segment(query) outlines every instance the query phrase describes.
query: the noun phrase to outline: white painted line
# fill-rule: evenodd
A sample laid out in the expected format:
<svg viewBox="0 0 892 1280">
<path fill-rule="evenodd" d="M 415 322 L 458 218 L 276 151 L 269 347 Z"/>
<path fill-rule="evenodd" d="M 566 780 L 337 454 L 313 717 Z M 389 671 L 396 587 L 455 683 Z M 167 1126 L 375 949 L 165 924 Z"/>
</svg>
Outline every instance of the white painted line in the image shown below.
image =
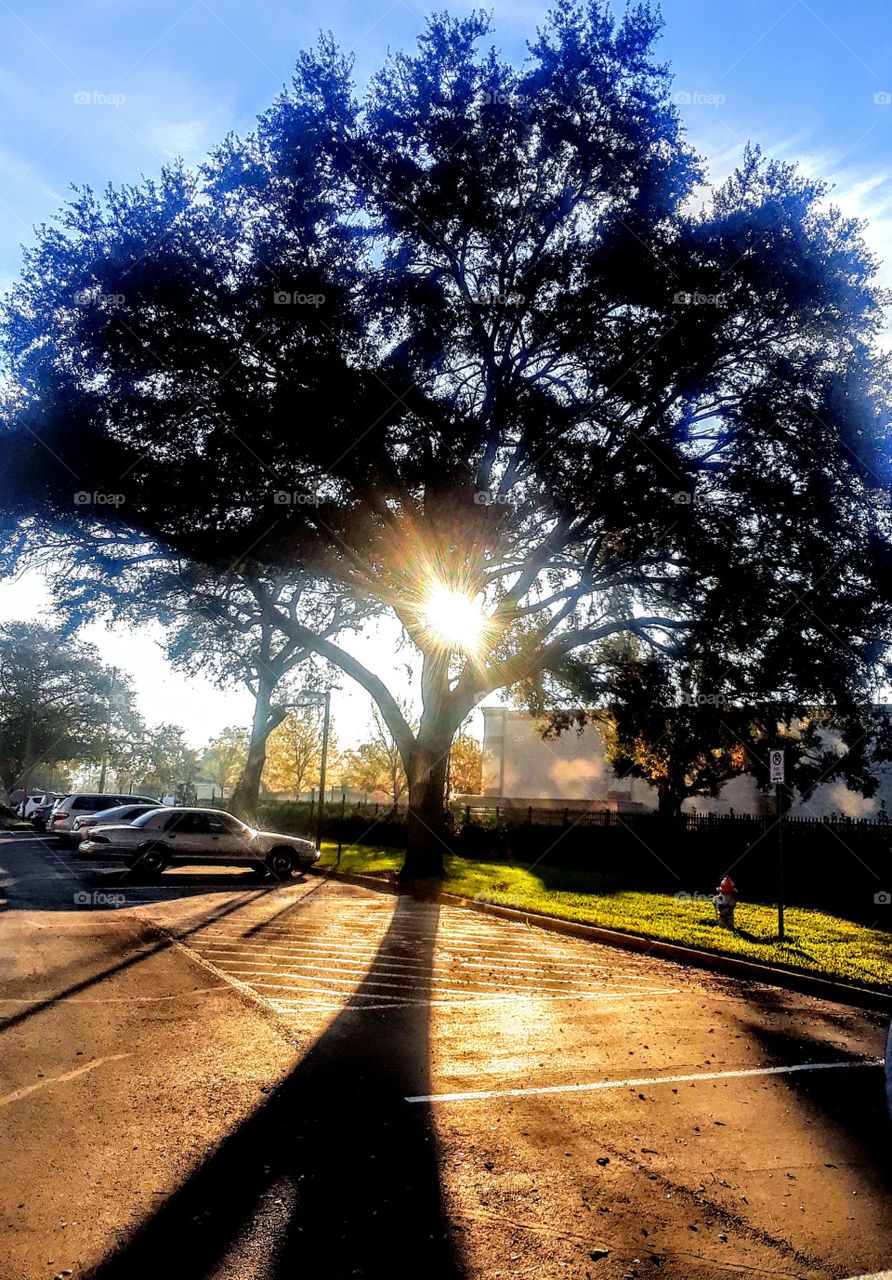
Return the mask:
<svg viewBox="0 0 892 1280">
<path fill-rule="evenodd" d="M 53 1085 L 67 1082 L 94 1070 L 106 1063 L 131 1057 L 131 1052 L 107 1056 L 97 1059 L 69 1072 L 53 1077 L 44 1078 L 33 1084 L 18 1089 L 0 1098 L 0 1107 L 22 1100 L 34 1092 Z"/>
<path fill-rule="evenodd" d="M 323 959 L 359 963 L 368 966 L 374 962 L 413 971 L 426 969 L 431 967 L 423 961 L 401 957 L 387 959 L 372 946 L 359 949 L 325 946 L 293 946 L 242 944 L 233 941 L 229 944 L 222 940 L 209 942 L 202 939 L 199 944 L 203 950 L 232 952 L 272 958 L 282 961 L 308 959 Z"/>
<path fill-rule="evenodd" d="M 492 996 L 470 992 L 458 998 L 440 998 L 435 996 L 420 1000 L 402 1000 L 402 997 L 391 997 L 407 1005 L 430 1006 L 448 1006 L 465 1007 L 487 1004 L 495 1004 L 537 1000 L 554 1001 L 611 999 L 620 997 L 630 1000 L 640 1000 L 642 992 L 597 993 L 592 995 L 576 994 L 557 994 L 534 992 L 524 995 L 507 994 L 502 996 Z M 274 984 L 263 982 L 255 986 L 277 990 L 288 990 L 300 992 L 301 988 L 286 984 Z M 339 993 L 316 989 L 321 995 L 343 994 L 346 1001 L 363 993 L 351 992 Z M 644 994 L 657 996 L 674 995 L 675 991 L 658 989 Z M 381 994 L 375 993 L 376 998 L 381 999 L 391 998 Z"/>
<path fill-rule="evenodd" d="M 274 1004 L 246 983 L 215 965 L 186 943 L 176 938 L 165 929 L 161 928 L 160 932 L 169 939 L 174 950 L 181 951 L 193 962 L 225 983 L 251 1001 L 273 1014 L 277 1013 Z"/>
<path fill-rule="evenodd" d="M 267 959 L 247 953 L 242 949 L 210 948 L 202 947 L 202 952 L 210 952 L 219 963 L 235 970 L 265 973 L 272 967 L 274 976 L 296 976 L 303 971 L 310 970 L 339 975 L 351 975 L 375 985 L 370 976 L 373 972 L 378 978 L 417 978 L 429 980 L 445 990 L 444 978 L 451 984 L 448 989 L 458 992 L 480 987 L 523 992 L 535 990 L 548 994 L 553 987 L 564 993 L 568 988 L 582 994 L 602 994 L 601 989 L 595 991 L 575 984 L 579 980 L 573 977 L 562 978 L 536 974 L 512 974 L 514 981 L 490 979 L 463 972 L 464 966 L 439 965 L 426 971 L 406 971 L 375 961 L 368 966 L 348 963 L 333 956 L 328 964 L 317 963 L 313 960 L 295 959 L 293 966 L 282 968 L 282 958 Z"/>
<path fill-rule="evenodd" d="M 202 945 L 209 947 L 222 947 L 227 941 L 237 948 L 263 949 L 264 954 L 300 954 L 343 955 L 347 957 L 367 957 L 381 963 L 430 968 L 430 962 L 421 958 L 381 949 L 373 940 L 351 941 L 305 941 L 293 934 L 294 941 L 268 943 L 258 936 L 248 941 L 240 934 L 209 928 L 202 931 Z M 434 950 L 456 958 L 458 964 L 482 967 L 505 968 L 506 961 L 511 968 L 524 969 L 570 971 L 602 971 L 617 972 L 617 965 L 583 961 L 565 961 L 549 954 L 538 956 L 527 951 L 521 958 L 495 950 L 489 960 L 479 949 L 465 952 L 437 943 Z M 631 981 L 647 976 L 629 972 L 622 975 Z M 219 940 L 209 943 L 203 941 L 205 936 Z"/>
<path fill-rule="evenodd" d="M 606 974 L 600 971 L 589 971 L 584 968 L 562 972 L 553 967 L 517 964 L 504 959 L 481 960 L 455 959 L 439 956 L 431 963 L 393 958 L 369 951 L 345 952 L 339 949 L 319 947 L 284 950 L 272 947 L 256 948 L 243 945 L 201 942 L 199 946 L 203 952 L 224 957 L 240 957 L 258 964 L 276 963 L 309 966 L 317 962 L 327 962 L 328 967 L 354 968 L 360 966 L 366 971 L 373 969 L 378 973 L 411 974 L 423 975 L 434 973 L 460 975 L 476 981 L 473 971 L 481 971 L 485 974 L 509 973 L 517 982 L 527 980 L 555 984 L 570 984 L 589 981 L 601 983 L 606 980 Z M 654 979 L 652 975 L 620 973 L 614 975 L 622 982 L 637 983 Z"/>
<path fill-rule="evenodd" d="M 538 1086 L 500 1090 L 474 1091 L 446 1094 L 406 1097 L 405 1101 L 412 1103 L 435 1103 L 587 1092 L 668 1084 L 696 1082 L 718 1079 L 731 1079 L 788 1074 L 800 1072 L 882 1066 L 882 1059 L 801 1064 L 668 1076 L 659 1076 L 600 1081 L 581 1084 Z"/>
</svg>

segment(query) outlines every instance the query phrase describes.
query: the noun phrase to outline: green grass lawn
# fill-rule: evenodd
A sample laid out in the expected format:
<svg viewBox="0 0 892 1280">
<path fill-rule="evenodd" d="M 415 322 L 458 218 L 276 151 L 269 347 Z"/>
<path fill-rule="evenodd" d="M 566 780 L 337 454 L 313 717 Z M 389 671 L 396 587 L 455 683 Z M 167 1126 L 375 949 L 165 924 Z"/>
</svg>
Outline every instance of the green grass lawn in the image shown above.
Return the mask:
<svg viewBox="0 0 892 1280">
<path fill-rule="evenodd" d="M 773 906 L 741 903 L 737 909 L 735 934 L 719 927 L 710 902 L 677 899 L 667 894 L 614 889 L 598 873 L 569 868 L 530 869 L 517 863 L 481 861 L 452 855 L 448 860 L 443 890 L 466 897 L 780 965 L 867 985 L 892 987 L 892 935 L 814 910 L 788 907 L 786 914 L 786 938 L 783 944 L 776 942 L 777 914 Z M 403 853 L 393 849 L 357 846 L 343 849 L 340 870 L 351 873 L 392 876 L 400 867 Z M 320 868 L 334 867 L 336 846 L 324 844 Z"/>
</svg>

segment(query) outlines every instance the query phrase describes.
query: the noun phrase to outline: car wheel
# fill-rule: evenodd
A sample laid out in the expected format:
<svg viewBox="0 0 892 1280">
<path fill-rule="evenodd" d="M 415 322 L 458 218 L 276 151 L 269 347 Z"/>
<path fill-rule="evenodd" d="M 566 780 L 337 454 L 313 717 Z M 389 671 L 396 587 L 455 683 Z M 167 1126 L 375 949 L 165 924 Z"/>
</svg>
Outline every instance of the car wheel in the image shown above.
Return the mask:
<svg viewBox="0 0 892 1280">
<path fill-rule="evenodd" d="M 144 879 L 155 880 L 160 876 L 169 863 L 169 856 L 163 845 L 148 845 L 140 848 L 136 859 L 131 865 L 131 871 L 141 875 Z"/>
<path fill-rule="evenodd" d="M 267 864 L 274 875 L 280 879 L 285 879 L 292 873 L 295 863 L 295 859 L 291 850 L 286 848 L 278 848 L 272 850 L 268 856 Z"/>
</svg>

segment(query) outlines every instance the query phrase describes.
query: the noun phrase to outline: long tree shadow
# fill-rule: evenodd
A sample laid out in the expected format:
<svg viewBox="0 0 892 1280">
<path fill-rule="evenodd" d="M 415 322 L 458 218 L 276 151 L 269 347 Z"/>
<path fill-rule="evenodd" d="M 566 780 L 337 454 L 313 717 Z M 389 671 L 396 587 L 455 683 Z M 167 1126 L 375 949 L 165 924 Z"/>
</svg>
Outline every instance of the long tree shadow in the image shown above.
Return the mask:
<svg viewBox="0 0 892 1280">
<path fill-rule="evenodd" d="M 429 1006 L 432 958 L 439 911 L 436 904 L 401 895 L 373 961 L 349 1005 L 340 1012 L 299 1065 L 259 1110 L 228 1136 L 210 1158 L 115 1254 L 90 1273 L 91 1280 L 154 1280 L 167 1274 L 180 1280 L 210 1280 L 225 1257 L 259 1234 L 269 1239 L 262 1274 L 270 1280 L 305 1275 L 456 1280 L 463 1274 L 445 1216 L 438 1167 L 436 1134 L 429 1108 L 406 1104 L 405 1097 L 429 1093 Z M 289 1206 L 282 1221 L 264 1221 L 268 1205 L 276 1199 Z M 398 958 L 407 967 L 394 970 Z"/>
<path fill-rule="evenodd" d="M 866 1066 L 854 1072 L 819 1071 L 790 1074 L 784 1078 L 803 1104 L 826 1114 L 828 1124 L 836 1126 L 850 1148 L 850 1159 L 859 1165 L 865 1178 L 872 1183 L 885 1201 L 892 1195 L 892 1168 L 882 1066 Z M 815 1020 L 813 1034 L 801 1029 L 773 1029 L 754 1018 L 741 1020 L 741 1025 L 752 1039 L 780 1062 L 852 1061 L 850 1055 L 824 1038 Z M 753 1003 L 761 1011 L 774 1007 L 781 1011 L 784 1005 L 764 990 Z M 882 1035 L 878 1033 L 878 1049 L 882 1051 Z"/>
<path fill-rule="evenodd" d="M 233 902 L 228 901 L 205 912 L 198 921 L 187 928 L 177 930 L 175 936 L 166 934 L 159 939 L 146 945 L 140 944 L 122 959 L 115 957 L 112 963 L 91 971 L 81 978 L 67 983 L 49 996 L 31 1001 L 23 994 L 22 999 L 26 1006 L 22 1011 L 8 1015 L 0 1015 L 0 1032 L 19 1025 L 62 1003 L 66 1000 L 90 990 L 106 980 L 140 965 L 153 955 L 170 949 L 176 941 L 184 941 L 209 926 L 219 923 L 227 917 L 242 911 L 249 902 L 264 895 L 260 893 Z M 3 984 L 3 990 L 10 996 L 17 990 L 26 991 L 30 979 L 25 978 L 17 982 L 8 981 Z M 64 975 L 78 967 L 76 962 L 52 971 L 49 976 L 56 982 L 63 982 Z M 117 946 L 116 939 L 109 938 L 109 949 L 113 951 Z M 143 920 L 143 925 L 147 930 L 153 926 Z M 51 904 L 49 909 L 57 909 Z"/>
</svg>

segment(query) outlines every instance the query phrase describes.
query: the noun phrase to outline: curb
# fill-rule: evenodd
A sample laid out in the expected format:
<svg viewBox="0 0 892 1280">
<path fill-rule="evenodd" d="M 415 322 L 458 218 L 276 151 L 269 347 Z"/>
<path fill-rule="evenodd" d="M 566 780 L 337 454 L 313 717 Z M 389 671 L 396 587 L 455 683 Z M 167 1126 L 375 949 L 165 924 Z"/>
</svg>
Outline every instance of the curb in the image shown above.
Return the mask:
<svg viewBox="0 0 892 1280">
<path fill-rule="evenodd" d="M 646 954 L 740 979 L 773 985 L 824 1000 L 828 1000 L 892 1017 L 892 994 L 788 969 L 619 931 L 472 899 L 436 890 L 430 895 L 432 900 L 565 935 Z M 326 870 L 318 872 L 328 878 L 395 895 L 412 892 L 397 884 L 371 876 Z"/>
</svg>

